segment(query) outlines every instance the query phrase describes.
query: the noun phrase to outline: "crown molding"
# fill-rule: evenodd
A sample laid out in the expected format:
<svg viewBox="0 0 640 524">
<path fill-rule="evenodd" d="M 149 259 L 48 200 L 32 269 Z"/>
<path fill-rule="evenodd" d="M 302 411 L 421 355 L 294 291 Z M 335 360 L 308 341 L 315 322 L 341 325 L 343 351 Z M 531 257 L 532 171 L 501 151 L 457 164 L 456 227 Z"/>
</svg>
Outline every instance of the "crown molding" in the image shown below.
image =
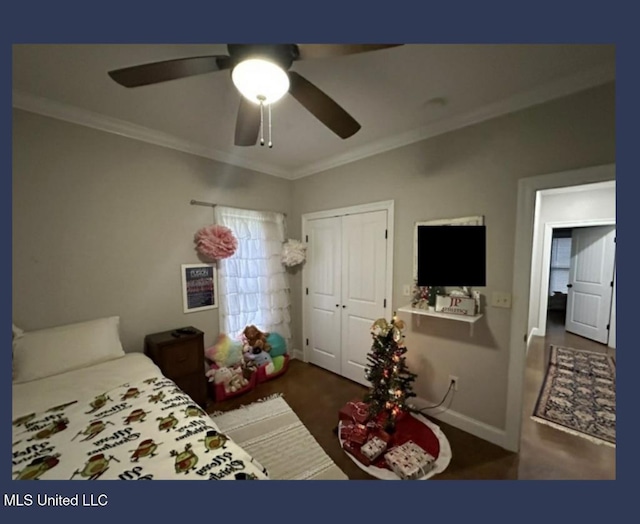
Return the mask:
<svg viewBox="0 0 640 524">
<path fill-rule="evenodd" d="M 263 173 L 282 178 L 290 178 L 290 173 L 276 166 L 252 161 L 189 141 L 181 139 L 166 133 L 70 105 L 20 91 L 14 90 L 12 104 L 15 108 L 73 123 L 106 132 L 164 147 Z"/>
<path fill-rule="evenodd" d="M 615 66 L 610 64 L 556 81 L 464 114 L 455 116 L 411 131 L 376 141 L 342 154 L 292 170 L 265 163 L 254 162 L 159 131 L 59 102 L 20 91 L 14 90 L 12 104 L 16 108 L 137 140 L 153 144 L 289 180 L 294 180 L 332 169 L 364 158 L 388 151 L 539 104 L 615 80 Z"/>
<path fill-rule="evenodd" d="M 344 154 L 310 164 L 290 174 L 290 179 L 298 179 L 347 164 L 368 157 L 401 147 L 510 113 L 572 94 L 583 90 L 610 82 L 615 80 L 615 65 L 606 65 L 556 81 L 461 115 L 457 115 L 429 125 L 398 135 L 382 139 L 352 150 Z"/>
</svg>

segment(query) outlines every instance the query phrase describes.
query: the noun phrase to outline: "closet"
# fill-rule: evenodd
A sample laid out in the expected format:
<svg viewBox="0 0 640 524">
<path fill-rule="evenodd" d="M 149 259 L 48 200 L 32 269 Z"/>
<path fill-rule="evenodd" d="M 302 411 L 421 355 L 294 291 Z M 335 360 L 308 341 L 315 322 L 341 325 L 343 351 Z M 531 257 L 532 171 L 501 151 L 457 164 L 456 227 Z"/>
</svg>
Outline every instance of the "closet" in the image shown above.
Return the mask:
<svg viewBox="0 0 640 524">
<path fill-rule="evenodd" d="M 305 360 L 364 385 L 368 385 L 365 376 L 366 357 L 371 349 L 372 341 L 370 330 L 372 323 L 380 317 L 391 319 L 393 239 L 393 201 L 302 215 L 303 236 L 307 246 L 307 258 L 303 270 L 303 336 Z"/>
</svg>

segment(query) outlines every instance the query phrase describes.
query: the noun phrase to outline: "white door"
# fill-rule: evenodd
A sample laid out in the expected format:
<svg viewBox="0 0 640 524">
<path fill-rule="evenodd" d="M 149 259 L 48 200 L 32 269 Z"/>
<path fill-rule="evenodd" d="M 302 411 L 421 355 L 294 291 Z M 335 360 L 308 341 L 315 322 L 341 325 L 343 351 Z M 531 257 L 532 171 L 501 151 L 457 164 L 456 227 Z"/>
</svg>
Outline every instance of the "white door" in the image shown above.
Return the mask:
<svg viewBox="0 0 640 524">
<path fill-rule="evenodd" d="M 373 322 L 377 319 L 385 316 L 386 295 L 387 229 L 387 210 L 350 215 L 342 217 L 342 299 L 341 303 L 342 315 L 341 374 L 350 379 L 368 386 L 364 371 L 372 344 L 370 329 Z"/>
<path fill-rule="evenodd" d="M 608 327 L 610 319 L 615 261 L 615 226 L 603 226 L 599 227 L 574 228 L 572 235 L 572 250 L 567 303 L 566 323 L 565 327 L 567 331 L 606 344 L 608 340 Z"/>
<path fill-rule="evenodd" d="M 341 278 L 340 271 L 341 261 L 340 257 L 341 245 L 341 217 L 333 217 L 308 221 L 308 238 L 306 267 L 308 271 L 307 284 L 309 310 L 308 314 L 309 326 L 308 355 L 310 362 L 336 373 L 340 373 L 341 365 Z"/>
</svg>

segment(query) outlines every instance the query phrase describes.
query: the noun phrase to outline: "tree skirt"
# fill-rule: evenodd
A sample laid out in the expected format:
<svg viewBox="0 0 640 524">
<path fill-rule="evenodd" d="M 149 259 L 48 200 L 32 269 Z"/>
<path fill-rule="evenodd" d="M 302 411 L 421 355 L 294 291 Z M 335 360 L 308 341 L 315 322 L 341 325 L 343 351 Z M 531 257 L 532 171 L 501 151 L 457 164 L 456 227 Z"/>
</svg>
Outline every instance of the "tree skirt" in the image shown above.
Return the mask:
<svg viewBox="0 0 640 524">
<path fill-rule="evenodd" d="M 551 345 L 550 359 L 537 403 L 531 418 L 535 421 L 594 442 L 615 447 L 616 441 L 616 372 L 615 359 L 605 354 Z"/>
<path fill-rule="evenodd" d="M 435 458 L 434 467 L 424 476 L 417 480 L 426 480 L 443 471 L 447 468 L 452 457 L 450 445 L 447 438 L 439 427 L 420 414 L 412 413 L 397 421 L 396 430 L 393 437 L 393 445 L 398 446 L 410 440 L 414 442 Z M 386 480 L 401 480 L 398 476 L 385 464 L 384 453 L 368 467 L 348 452 L 345 451 L 355 464 L 362 470 L 379 479 Z M 340 427 L 343 421 L 339 421 L 338 436 L 341 447 L 344 442 L 340 436 Z"/>
</svg>

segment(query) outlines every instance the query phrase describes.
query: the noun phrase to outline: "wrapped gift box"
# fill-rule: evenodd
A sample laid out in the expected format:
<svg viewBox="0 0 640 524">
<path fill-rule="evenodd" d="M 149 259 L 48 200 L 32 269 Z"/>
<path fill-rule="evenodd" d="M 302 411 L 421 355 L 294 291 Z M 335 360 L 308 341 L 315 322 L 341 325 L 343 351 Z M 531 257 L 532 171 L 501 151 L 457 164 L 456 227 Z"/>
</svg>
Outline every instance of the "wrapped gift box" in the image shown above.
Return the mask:
<svg viewBox="0 0 640 524">
<path fill-rule="evenodd" d="M 354 422 L 361 424 L 365 424 L 369 419 L 369 405 L 359 400 L 353 400 L 344 405 L 339 412 L 339 419 Z"/>
<path fill-rule="evenodd" d="M 368 433 L 364 425 L 358 424 L 354 424 L 350 434 L 348 438 L 350 441 L 360 445 L 364 444 L 366 442 Z"/>
<path fill-rule="evenodd" d="M 384 430 L 380 424 L 371 420 L 366 424 L 366 428 L 368 432 L 369 438 L 375 437 L 379 438 L 386 443 L 388 449 L 391 446 L 392 436 Z"/>
<path fill-rule="evenodd" d="M 379 457 L 387 448 L 387 442 L 376 436 L 372 436 L 365 444 L 363 444 L 360 450 L 362 454 L 366 456 L 369 460 L 373 461 Z"/>
<path fill-rule="evenodd" d="M 371 466 L 372 461 L 361 452 L 361 447 L 360 445 L 350 441 L 345 441 L 343 444 L 343 449 L 348 452 L 352 455 L 361 463 L 366 466 Z"/>
<path fill-rule="evenodd" d="M 435 458 L 428 453 L 412 441 L 407 442 L 388 451 L 385 455 L 385 461 L 390 468 L 402 479 L 411 480 L 419 478 L 427 474 L 434 467 Z"/>
<path fill-rule="evenodd" d="M 355 443 L 361 445 L 365 443 L 368 437 L 368 430 L 364 425 L 346 421 L 342 421 L 340 425 L 340 438 L 344 441 L 350 441 Z"/>
<path fill-rule="evenodd" d="M 340 424 L 339 429 L 340 435 L 340 439 L 344 441 L 349 440 L 354 426 L 354 425 L 355 424 L 344 421 Z"/>
</svg>

